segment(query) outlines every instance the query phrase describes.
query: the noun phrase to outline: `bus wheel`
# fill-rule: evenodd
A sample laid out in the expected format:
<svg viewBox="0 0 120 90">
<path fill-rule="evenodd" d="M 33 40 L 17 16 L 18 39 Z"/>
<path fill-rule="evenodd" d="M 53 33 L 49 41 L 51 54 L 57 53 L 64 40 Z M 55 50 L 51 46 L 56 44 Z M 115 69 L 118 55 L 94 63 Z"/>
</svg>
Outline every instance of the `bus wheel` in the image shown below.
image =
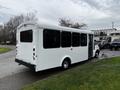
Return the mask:
<svg viewBox="0 0 120 90">
<path fill-rule="evenodd" d="M 62 68 L 64 69 L 68 69 L 70 66 L 70 60 L 64 60 L 62 64 Z"/>
</svg>

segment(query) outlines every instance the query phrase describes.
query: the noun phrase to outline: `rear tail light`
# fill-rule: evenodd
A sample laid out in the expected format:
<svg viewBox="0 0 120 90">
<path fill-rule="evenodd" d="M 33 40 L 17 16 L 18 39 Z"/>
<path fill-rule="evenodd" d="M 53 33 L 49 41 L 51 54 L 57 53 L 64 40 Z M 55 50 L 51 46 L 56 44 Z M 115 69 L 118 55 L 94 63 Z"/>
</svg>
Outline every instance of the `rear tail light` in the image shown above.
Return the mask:
<svg viewBox="0 0 120 90">
<path fill-rule="evenodd" d="M 33 48 L 33 51 L 35 51 L 35 48 Z"/>
<path fill-rule="evenodd" d="M 33 56 L 33 60 L 35 60 L 35 56 Z"/>
<path fill-rule="evenodd" d="M 35 52 L 35 48 L 33 48 L 33 60 L 35 60 L 36 56 Z"/>
</svg>

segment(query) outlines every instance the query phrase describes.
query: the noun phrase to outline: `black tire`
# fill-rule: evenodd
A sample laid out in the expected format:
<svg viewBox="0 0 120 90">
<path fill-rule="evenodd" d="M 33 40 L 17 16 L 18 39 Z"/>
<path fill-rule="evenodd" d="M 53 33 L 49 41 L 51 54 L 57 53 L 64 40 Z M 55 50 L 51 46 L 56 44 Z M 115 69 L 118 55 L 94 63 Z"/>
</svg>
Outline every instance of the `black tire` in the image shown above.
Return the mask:
<svg viewBox="0 0 120 90">
<path fill-rule="evenodd" d="M 68 60 L 64 60 L 62 64 L 62 68 L 64 69 L 68 69 L 70 66 L 70 61 Z"/>
<path fill-rule="evenodd" d="M 99 56 L 99 51 L 96 51 L 95 54 L 95 58 L 98 58 Z"/>
</svg>

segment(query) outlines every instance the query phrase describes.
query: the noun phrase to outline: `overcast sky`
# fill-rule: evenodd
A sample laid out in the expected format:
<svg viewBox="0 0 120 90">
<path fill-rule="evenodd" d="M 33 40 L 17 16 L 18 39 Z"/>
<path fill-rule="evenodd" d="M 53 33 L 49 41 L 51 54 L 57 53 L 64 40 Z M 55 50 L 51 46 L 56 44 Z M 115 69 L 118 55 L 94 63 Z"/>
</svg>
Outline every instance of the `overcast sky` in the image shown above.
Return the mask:
<svg viewBox="0 0 120 90">
<path fill-rule="evenodd" d="M 24 13 L 24 14 L 30 12 L 34 12 L 39 19 L 39 21 L 52 24 L 58 24 L 59 17 L 60 18 L 69 18 L 76 21 L 87 24 L 89 28 L 93 29 L 102 28 L 110 28 L 111 26 L 112 21 L 115 22 L 115 26 L 118 27 L 120 27 L 120 0 L 0 0 L 0 23 L 4 23 L 4 22 L 8 21 L 11 16 L 18 15 Z"/>
</svg>

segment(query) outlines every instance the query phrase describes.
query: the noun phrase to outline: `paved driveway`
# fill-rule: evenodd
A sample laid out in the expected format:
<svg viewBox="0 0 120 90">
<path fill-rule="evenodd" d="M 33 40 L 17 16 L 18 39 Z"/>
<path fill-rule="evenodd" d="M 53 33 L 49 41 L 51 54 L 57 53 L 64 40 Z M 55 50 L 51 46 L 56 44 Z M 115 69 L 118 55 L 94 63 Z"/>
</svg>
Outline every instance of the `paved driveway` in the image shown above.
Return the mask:
<svg viewBox="0 0 120 90">
<path fill-rule="evenodd" d="M 109 58 L 113 57 L 120 56 L 120 51 L 113 51 L 109 50 L 105 49 L 107 50 L 101 50 L 99 58 L 101 59 L 105 58 Z"/>
<path fill-rule="evenodd" d="M 4 54 L 0 54 L 0 78 L 2 78 L 13 74 L 16 73 L 20 72 L 25 70 L 26 67 L 22 66 L 18 66 L 17 62 L 16 64 L 15 61 L 15 57 L 16 51 L 14 48 L 13 50 L 9 52 Z M 12 48 L 13 48 L 13 47 L 12 46 Z"/>
<path fill-rule="evenodd" d="M 60 72 L 62 71 L 59 69 L 54 69 L 41 72 L 36 73 L 32 71 L 28 68 L 22 65 L 19 66 L 16 62 L 15 64 L 15 51 L 16 51 L 14 48 L 13 50 L 9 52 L 4 54 L 0 54 L 0 90 L 20 90 L 22 86 L 23 87 L 25 85 L 30 84 L 38 80 L 39 80 L 49 77 L 51 75 L 53 75 Z"/>
</svg>

